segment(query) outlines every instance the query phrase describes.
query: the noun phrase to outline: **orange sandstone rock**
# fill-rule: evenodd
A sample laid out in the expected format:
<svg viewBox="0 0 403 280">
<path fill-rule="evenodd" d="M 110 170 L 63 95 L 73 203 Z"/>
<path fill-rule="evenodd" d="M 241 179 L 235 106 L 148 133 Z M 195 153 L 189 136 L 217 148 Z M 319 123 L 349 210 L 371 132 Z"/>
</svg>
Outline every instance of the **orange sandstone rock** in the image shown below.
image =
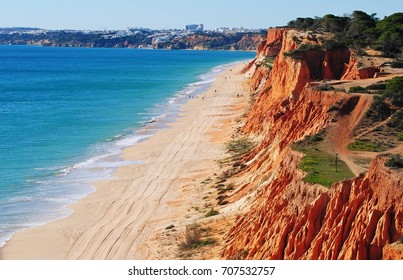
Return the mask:
<svg viewBox="0 0 403 280">
<path fill-rule="evenodd" d="M 373 161 L 368 172 L 354 179 L 334 184 L 331 189 L 302 182 L 303 172 L 298 169 L 299 160 L 301 155 L 290 148 L 291 144 L 307 135 L 312 135 L 328 125 L 332 120 L 332 116 L 328 113 L 330 108 L 344 115 L 354 114 L 359 98 L 344 93 L 316 91 L 309 87 L 309 82 L 316 78 L 336 78 L 342 75 L 342 60 L 347 61 L 350 55 L 348 50 L 333 50 L 329 52 L 307 51 L 301 59 L 295 59 L 283 54 L 298 47 L 298 43 L 294 42 L 295 31 L 285 30 L 282 34 L 283 38 L 281 50 L 276 59 L 272 70 L 267 73 L 258 68 L 253 77 L 253 83 L 259 91 L 255 102 L 248 115 L 243 132 L 261 139 L 260 144 L 245 157 L 246 168 L 238 175 L 241 186 L 228 198 L 231 203 L 248 196 L 248 206 L 241 214 L 226 236 L 226 244 L 222 253 L 222 259 L 378 259 L 400 256 L 400 251 L 388 245 L 398 240 L 403 234 L 403 181 L 402 171 L 388 169 L 384 165 L 385 160 L 380 157 Z M 276 34 L 273 30 L 273 39 Z"/>
<path fill-rule="evenodd" d="M 379 72 L 380 72 L 379 68 L 372 66 L 371 67 L 359 68 L 357 59 L 355 57 L 351 57 L 351 58 L 348 64 L 346 64 L 344 73 L 342 77 L 341 76 L 341 80 L 358 80 L 365 79 L 374 78 L 375 74 Z"/>
</svg>

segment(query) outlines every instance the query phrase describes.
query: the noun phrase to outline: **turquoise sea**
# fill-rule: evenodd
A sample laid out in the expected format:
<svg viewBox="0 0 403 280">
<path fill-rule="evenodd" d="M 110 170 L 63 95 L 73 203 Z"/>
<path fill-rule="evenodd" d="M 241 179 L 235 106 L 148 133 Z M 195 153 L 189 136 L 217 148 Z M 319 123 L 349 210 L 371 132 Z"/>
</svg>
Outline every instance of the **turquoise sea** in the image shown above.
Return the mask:
<svg viewBox="0 0 403 280">
<path fill-rule="evenodd" d="M 175 119 L 179 106 L 186 101 L 189 94 L 195 94 L 207 88 L 218 73 L 222 72 L 227 64 L 253 58 L 255 53 L 218 51 L 175 51 L 123 49 L 50 48 L 30 46 L 0 46 L 0 247 L 17 231 L 67 216 L 72 212 L 65 207 L 93 191 L 92 180 L 109 178 L 117 167 L 128 164 L 118 157 L 122 150 L 161 129 L 164 123 Z"/>
</svg>

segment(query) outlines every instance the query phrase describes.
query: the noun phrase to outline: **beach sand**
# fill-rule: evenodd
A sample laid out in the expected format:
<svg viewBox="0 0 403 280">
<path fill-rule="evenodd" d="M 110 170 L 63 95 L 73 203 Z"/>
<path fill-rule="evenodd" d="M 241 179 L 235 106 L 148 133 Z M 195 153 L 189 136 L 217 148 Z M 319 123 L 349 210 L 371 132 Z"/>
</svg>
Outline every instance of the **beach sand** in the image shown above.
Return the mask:
<svg viewBox="0 0 403 280">
<path fill-rule="evenodd" d="M 225 144 L 230 138 L 237 125 L 235 119 L 245 113 L 248 97 L 244 77 L 240 72 L 245 63 L 241 63 L 220 74 L 207 91 L 192 99 L 182 106 L 177 120 L 148 139 L 126 149 L 121 157 L 126 161 L 142 161 L 142 164 L 125 166 L 118 169 L 112 180 L 95 182 L 96 191 L 69 207 L 74 211 L 69 217 L 34 228 L 28 229 L 15 234 L 1 251 L 2 259 L 40 259 L 44 260 L 57 259 L 103 259 L 174 259 L 178 244 L 172 240 L 168 242 L 162 237 L 166 227 L 173 224 L 178 231 L 204 215 L 190 209 L 201 201 L 210 191 L 200 187 L 200 182 L 220 170 L 216 161 L 225 157 Z"/>
</svg>

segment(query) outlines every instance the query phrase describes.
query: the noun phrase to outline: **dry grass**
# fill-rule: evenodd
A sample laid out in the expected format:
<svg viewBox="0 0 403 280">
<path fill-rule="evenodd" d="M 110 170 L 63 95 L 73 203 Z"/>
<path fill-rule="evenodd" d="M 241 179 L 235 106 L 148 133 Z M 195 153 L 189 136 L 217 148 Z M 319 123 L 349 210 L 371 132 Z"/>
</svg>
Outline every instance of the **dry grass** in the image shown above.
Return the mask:
<svg viewBox="0 0 403 280">
<path fill-rule="evenodd" d="M 215 243 L 214 239 L 210 238 L 202 238 L 202 233 L 206 234 L 207 229 L 204 229 L 200 228 L 197 224 L 193 224 L 187 226 L 185 231 L 183 235 L 183 240 L 179 245 L 179 249 L 182 250 L 190 250 L 198 248 L 204 246 L 210 245 Z"/>
</svg>

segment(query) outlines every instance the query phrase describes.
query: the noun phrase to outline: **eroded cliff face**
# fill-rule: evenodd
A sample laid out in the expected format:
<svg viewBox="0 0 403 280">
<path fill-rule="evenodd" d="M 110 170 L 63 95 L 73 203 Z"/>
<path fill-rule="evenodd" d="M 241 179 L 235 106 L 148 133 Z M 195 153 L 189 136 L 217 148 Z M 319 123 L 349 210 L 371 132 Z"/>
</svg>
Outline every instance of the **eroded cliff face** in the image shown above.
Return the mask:
<svg viewBox="0 0 403 280">
<path fill-rule="evenodd" d="M 283 36 L 286 31 L 290 29 L 287 28 L 270 28 L 268 31 L 266 39 L 259 45 L 258 50 L 258 56 L 277 56 L 280 52 L 282 46 Z"/>
<path fill-rule="evenodd" d="M 402 234 L 403 214 L 402 209 L 403 189 L 396 186 L 402 186 L 401 176 L 385 168 L 383 159 L 379 158 L 373 162 L 367 174 L 353 180 L 348 180 L 338 184 L 328 191 L 322 190 L 315 193 L 312 186 L 303 185 L 293 178 L 293 174 L 287 167 L 279 174 L 278 178 L 263 188 L 255 202 L 254 207 L 245 215 L 241 217 L 228 236 L 230 241 L 222 254 L 227 258 L 238 258 L 242 255 L 247 259 L 381 259 L 384 246 L 397 241 Z M 398 255 L 402 253 L 387 247 L 388 255 Z M 289 158 L 283 163 L 291 163 Z"/>
<path fill-rule="evenodd" d="M 359 62 L 355 57 L 351 57 L 351 58 L 348 64 L 346 64 L 345 68 L 344 73 L 341 79 L 344 80 L 357 80 L 373 78 L 375 77 L 376 73 L 380 72 L 380 71 L 379 67 L 372 66 L 368 67 L 359 67 Z"/>
<path fill-rule="evenodd" d="M 236 178 L 240 185 L 229 198 L 229 202 L 239 205 L 240 213 L 226 237 L 226 243 L 221 256 L 226 259 L 379 259 L 389 256 L 399 256 L 399 250 L 384 246 L 398 241 L 403 234 L 403 177 L 401 171 L 389 169 L 384 166 L 385 158 L 379 157 L 373 161 L 368 172 L 357 178 L 334 184 L 330 190 L 320 185 L 309 184 L 302 181 L 304 174 L 298 167 L 302 154 L 291 149 L 291 144 L 307 135 L 313 135 L 336 120 L 328 112 L 333 105 L 342 100 L 347 104 L 352 97 L 346 93 L 314 90 L 309 84 L 316 79 L 341 79 L 344 69 L 344 61 L 350 61 L 350 52 L 344 49 L 325 52 L 307 51 L 298 60 L 284 54 L 298 48 L 299 43 L 295 41 L 296 31 L 290 30 L 281 30 L 282 41 L 281 49 L 270 71 L 264 73 L 262 67 L 256 67 L 251 86 L 257 90 L 257 97 L 249 113 L 243 130 L 245 134 L 255 138 L 260 143 L 244 159 L 247 166 Z M 261 46 L 257 58 L 268 52 L 267 42 Z M 346 114 L 354 114 L 355 107 L 351 106 Z M 356 100 L 350 104 L 358 104 Z"/>
</svg>

